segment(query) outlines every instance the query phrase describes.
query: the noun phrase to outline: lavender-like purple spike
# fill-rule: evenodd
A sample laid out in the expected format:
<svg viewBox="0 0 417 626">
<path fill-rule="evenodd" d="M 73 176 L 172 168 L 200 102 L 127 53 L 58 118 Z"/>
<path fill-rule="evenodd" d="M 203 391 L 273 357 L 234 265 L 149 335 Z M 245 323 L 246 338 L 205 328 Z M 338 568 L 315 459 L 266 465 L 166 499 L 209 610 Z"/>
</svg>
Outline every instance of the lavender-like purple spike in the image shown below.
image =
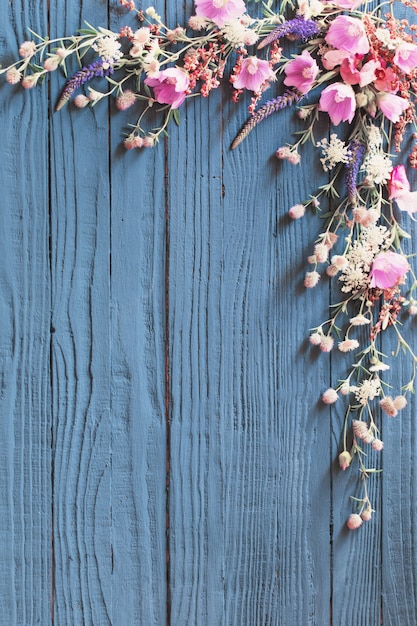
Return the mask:
<svg viewBox="0 0 417 626">
<path fill-rule="evenodd" d="M 284 36 L 291 34 L 302 40 L 307 39 L 319 33 L 320 29 L 318 25 L 315 21 L 309 19 L 305 19 L 301 17 L 296 17 L 281 24 L 262 40 L 258 46 L 258 49 L 261 49 Z"/>
<path fill-rule="evenodd" d="M 82 68 L 73 75 L 67 82 L 59 100 L 56 106 L 56 111 L 59 111 L 69 100 L 76 89 L 95 77 L 109 76 L 113 71 L 112 64 L 102 59 L 98 59 L 88 66 Z M 102 67 L 104 63 L 106 63 L 106 67 Z"/>
<path fill-rule="evenodd" d="M 345 179 L 348 197 L 349 201 L 353 204 L 356 198 L 357 186 L 357 180 L 358 174 L 366 149 L 365 145 L 356 140 L 352 140 L 348 147 L 350 156 L 350 160 L 346 165 L 346 175 Z"/>
<path fill-rule="evenodd" d="M 284 94 L 272 100 L 268 101 L 262 106 L 250 117 L 234 140 L 231 145 L 232 150 L 236 148 L 248 135 L 253 129 L 258 124 L 273 113 L 281 110 L 297 102 L 303 97 L 301 93 L 295 91 L 287 90 Z"/>
</svg>

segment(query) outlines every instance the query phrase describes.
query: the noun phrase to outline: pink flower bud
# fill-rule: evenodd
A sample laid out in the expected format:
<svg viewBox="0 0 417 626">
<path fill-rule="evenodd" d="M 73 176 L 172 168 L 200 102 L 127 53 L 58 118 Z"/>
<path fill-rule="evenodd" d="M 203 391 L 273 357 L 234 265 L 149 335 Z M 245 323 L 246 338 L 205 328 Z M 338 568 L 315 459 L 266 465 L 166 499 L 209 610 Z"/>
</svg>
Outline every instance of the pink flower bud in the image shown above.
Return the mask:
<svg viewBox="0 0 417 626">
<path fill-rule="evenodd" d="M 393 400 L 391 396 L 387 396 L 381 400 L 380 401 L 380 406 L 385 413 L 390 417 L 396 417 L 398 414 L 398 410 L 395 406 Z"/>
<path fill-rule="evenodd" d="M 346 450 L 341 453 L 340 453 L 338 458 L 339 462 L 340 468 L 344 471 L 349 467 L 352 461 L 352 457 L 350 453 Z"/>
<path fill-rule="evenodd" d="M 323 352 L 330 352 L 332 349 L 334 345 L 334 341 L 333 337 L 329 336 L 323 336 L 320 343 L 320 350 Z"/>
<path fill-rule="evenodd" d="M 361 516 L 357 514 L 351 514 L 348 519 L 347 521 L 347 525 L 350 530 L 354 530 L 359 528 L 362 524 L 363 520 Z"/>
<path fill-rule="evenodd" d="M 404 409 L 407 404 L 407 401 L 405 396 L 399 395 L 401 396 L 396 396 L 393 400 L 393 405 L 395 409 L 399 411 L 400 410 Z"/>
<path fill-rule="evenodd" d="M 323 337 L 321 334 L 316 332 L 317 333 L 312 333 L 309 338 L 310 343 L 317 346 L 320 345 Z"/>
<path fill-rule="evenodd" d="M 291 219 L 298 219 L 305 215 L 305 206 L 302 204 L 296 204 L 289 209 L 288 214 Z"/>
<path fill-rule="evenodd" d="M 315 287 L 318 283 L 320 278 L 320 274 L 316 271 L 311 271 L 313 272 L 307 272 L 305 276 L 304 282 L 304 286 L 307 288 L 311 288 Z"/>
<path fill-rule="evenodd" d="M 382 450 L 384 446 L 383 442 L 379 439 L 375 439 L 372 443 L 372 448 L 377 451 L 381 451 Z"/>
<path fill-rule="evenodd" d="M 338 395 L 335 389 L 331 388 L 329 388 L 323 393 L 322 397 L 322 401 L 326 404 L 333 404 L 337 401 L 338 397 Z"/>
<path fill-rule="evenodd" d="M 372 509 L 369 505 L 361 514 L 361 519 L 364 521 L 370 521 L 372 517 Z"/>
</svg>

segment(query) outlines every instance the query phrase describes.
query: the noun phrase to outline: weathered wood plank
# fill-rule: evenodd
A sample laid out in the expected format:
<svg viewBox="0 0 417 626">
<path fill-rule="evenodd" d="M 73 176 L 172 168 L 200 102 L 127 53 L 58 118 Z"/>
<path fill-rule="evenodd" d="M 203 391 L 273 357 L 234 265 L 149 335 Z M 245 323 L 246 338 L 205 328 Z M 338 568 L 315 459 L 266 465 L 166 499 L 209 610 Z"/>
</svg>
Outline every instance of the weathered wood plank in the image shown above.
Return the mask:
<svg viewBox="0 0 417 626">
<path fill-rule="evenodd" d="M 112 518 L 110 379 L 109 277 L 110 267 L 110 195 L 108 145 L 108 121 L 106 107 L 75 113 L 70 106 L 51 116 L 51 254 L 53 343 L 52 348 L 53 412 L 54 416 L 53 443 L 54 594 L 53 599 L 54 622 L 58 624 L 112 624 Z M 50 4 L 50 25 L 52 35 L 75 32 L 84 19 L 107 25 L 107 7 L 95 1 L 63 4 L 58 1 Z M 53 107 L 64 82 L 61 77 L 54 77 L 50 101 Z"/>
<path fill-rule="evenodd" d="M 131 109 L 125 113 L 112 114 L 111 137 L 111 275 L 110 285 L 111 307 L 111 386 L 112 444 L 113 537 L 114 569 L 112 575 L 113 625 L 139 624 L 165 625 L 167 606 L 166 483 L 166 396 L 165 372 L 166 364 L 165 341 L 165 227 L 166 223 L 165 178 L 165 156 L 163 142 L 153 150 L 127 152 L 121 145 L 128 123 L 133 121 L 135 110 Z M 115 10 L 112 23 L 115 29 L 126 23 L 137 27 L 130 17 Z"/>
<path fill-rule="evenodd" d="M 1 193 L 0 232 L 2 259 L 0 267 L 0 358 L 1 368 L 0 427 L 2 452 L 0 463 L 0 537 L 0 620 L 2 624 L 48 624 L 50 617 L 51 569 L 51 490 L 49 328 L 50 290 L 49 270 L 48 137 L 47 117 L 37 117 L 37 110 L 46 107 L 46 93 L 23 94 L 3 83 L 0 89 L 0 113 L 2 166 L 0 170 Z M 46 29 L 46 6 L 26 1 L 11 2 L 0 5 L 0 55 L 2 63 L 10 62 L 17 53 L 18 43 L 27 38 L 26 19 L 37 29 Z"/>
<path fill-rule="evenodd" d="M 282 131 L 289 127 L 285 114 L 259 129 L 236 153 L 231 154 L 228 147 L 245 114 L 238 123 L 236 111 L 214 93 L 208 102 L 196 102 L 187 106 L 186 121 L 178 133 L 172 132 L 168 150 L 169 230 L 169 324 L 172 404 L 170 510 L 170 585 L 172 597 L 172 624 L 328 624 L 330 608 L 329 419 L 315 410 L 317 389 L 328 386 L 329 362 L 311 368 L 311 356 L 305 349 L 306 330 L 314 324 L 314 295 L 300 293 L 307 242 L 312 243 L 309 217 L 304 223 L 290 224 L 285 215 L 290 205 L 305 198 L 310 169 L 279 169 L 273 151 L 289 139 Z M 226 127 L 225 138 L 221 137 L 223 123 Z"/>
</svg>

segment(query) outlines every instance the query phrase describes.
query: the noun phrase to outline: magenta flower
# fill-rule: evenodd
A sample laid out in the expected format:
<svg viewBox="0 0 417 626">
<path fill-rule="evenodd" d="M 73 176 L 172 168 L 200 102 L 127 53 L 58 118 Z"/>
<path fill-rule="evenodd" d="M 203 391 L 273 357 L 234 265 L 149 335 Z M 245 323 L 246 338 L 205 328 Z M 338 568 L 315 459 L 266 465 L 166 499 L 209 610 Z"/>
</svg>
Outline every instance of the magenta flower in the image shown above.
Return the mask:
<svg viewBox="0 0 417 626">
<path fill-rule="evenodd" d="M 189 78 L 186 72 L 178 68 L 169 68 L 159 72 L 153 77 L 147 77 L 144 82 L 149 86 L 153 88 L 156 101 L 162 104 L 169 104 L 174 109 L 178 108 L 184 101 L 186 96 L 186 92 L 189 86 Z"/>
<path fill-rule="evenodd" d="M 343 121 L 352 122 L 355 113 L 356 105 L 355 93 L 352 87 L 346 84 L 337 82 L 328 86 L 322 91 L 319 103 L 319 110 L 327 112 L 333 124 L 336 125 Z"/>
<path fill-rule="evenodd" d="M 400 117 L 405 110 L 409 107 L 409 102 L 403 98 L 399 96 L 395 95 L 391 93 L 379 92 L 376 97 L 377 104 L 379 108 L 387 119 L 394 123 L 398 122 Z"/>
<path fill-rule="evenodd" d="M 404 42 L 399 45 L 396 49 L 393 61 L 402 71 L 408 74 L 410 72 L 417 66 L 417 47 L 415 44 Z"/>
<path fill-rule="evenodd" d="M 405 257 L 398 253 L 389 251 L 385 252 L 380 252 L 375 258 L 373 262 L 371 271 L 369 275 L 370 279 L 371 279 L 370 286 L 385 289 L 391 288 L 398 284 L 401 278 L 405 276 L 409 269 L 409 265 Z"/>
<path fill-rule="evenodd" d="M 237 89 L 247 89 L 258 93 L 263 83 L 273 78 L 274 73 L 267 61 L 259 59 L 255 56 L 251 56 L 244 59 L 241 66 L 240 71 L 237 77 L 233 82 L 233 86 Z"/>
<path fill-rule="evenodd" d="M 288 63 L 285 67 L 285 71 L 286 77 L 284 81 L 284 85 L 295 87 L 300 92 L 304 94 L 310 90 L 319 71 L 318 65 L 307 50 L 303 50 L 302 54 L 298 56 L 293 60 Z"/>
<path fill-rule="evenodd" d="M 207 18 L 221 28 L 225 25 L 225 23 L 245 13 L 246 7 L 243 0 L 195 0 L 196 11 L 196 15 Z"/>
<path fill-rule="evenodd" d="M 366 54 L 370 48 L 363 23 L 359 19 L 343 15 L 339 15 L 332 22 L 325 37 L 326 42 L 330 45 L 339 50 L 347 50 L 351 55 L 358 54 Z"/>
<path fill-rule="evenodd" d="M 376 71 L 380 65 L 379 61 L 371 60 L 369 61 L 359 68 L 359 63 L 362 59 L 362 55 L 352 57 L 350 56 L 343 60 L 340 66 L 340 74 L 344 82 L 353 85 L 358 84 L 363 87 L 373 82 L 376 78 Z"/>
</svg>

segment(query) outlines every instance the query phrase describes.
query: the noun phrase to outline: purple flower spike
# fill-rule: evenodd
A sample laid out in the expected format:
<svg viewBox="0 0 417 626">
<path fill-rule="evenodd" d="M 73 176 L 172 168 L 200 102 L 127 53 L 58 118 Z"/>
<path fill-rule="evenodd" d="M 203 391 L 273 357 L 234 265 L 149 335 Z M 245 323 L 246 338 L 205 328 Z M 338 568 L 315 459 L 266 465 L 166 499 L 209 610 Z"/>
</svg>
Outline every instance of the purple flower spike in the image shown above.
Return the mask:
<svg viewBox="0 0 417 626">
<path fill-rule="evenodd" d="M 109 62 L 102 59 L 98 59 L 86 67 L 83 67 L 68 80 L 59 100 L 56 106 L 56 111 L 59 111 L 69 100 L 76 89 L 95 77 L 100 77 L 109 76 L 113 71 L 113 67 Z M 102 67 L 104 63 L 106 67 Z"/>
<path fill-rule="evenodd" d="M 352 140 L 349 145 L 350 160 L 346 165 L 346 179 L 345 177 L 347 191 L 350 202 L 354 202 L 356 197 L 357 185 L 357 177 L 366 149 L 365 145 L 355 140 Z"/>
<path fill-rule="evenodd" d="M 295 91 L 287 90 L 284 94 L 272 100 L 267 101 L 264 105 L 259 108 L 254 114 L 245 124 L 234 140 L 231 145 L 232 150 L 236 148 L 248 135 L 255 126 L 273 113 L 283 109 L 297 102 L 302 98 L 302 94 Z"/>
<path fill-rule="evenodd" d="M 320 29 L 318 25 L 315 21 L 309 19 L 305 19 L 301 17 L 297 17 L 281 24 L 262 40 L 262 42 L 258 45 L 258 49 L 261 49 L 278 39 L 290 34 L 293 35 L 299 39 L 305 40 L 319 33 Z"/>
</svg>

